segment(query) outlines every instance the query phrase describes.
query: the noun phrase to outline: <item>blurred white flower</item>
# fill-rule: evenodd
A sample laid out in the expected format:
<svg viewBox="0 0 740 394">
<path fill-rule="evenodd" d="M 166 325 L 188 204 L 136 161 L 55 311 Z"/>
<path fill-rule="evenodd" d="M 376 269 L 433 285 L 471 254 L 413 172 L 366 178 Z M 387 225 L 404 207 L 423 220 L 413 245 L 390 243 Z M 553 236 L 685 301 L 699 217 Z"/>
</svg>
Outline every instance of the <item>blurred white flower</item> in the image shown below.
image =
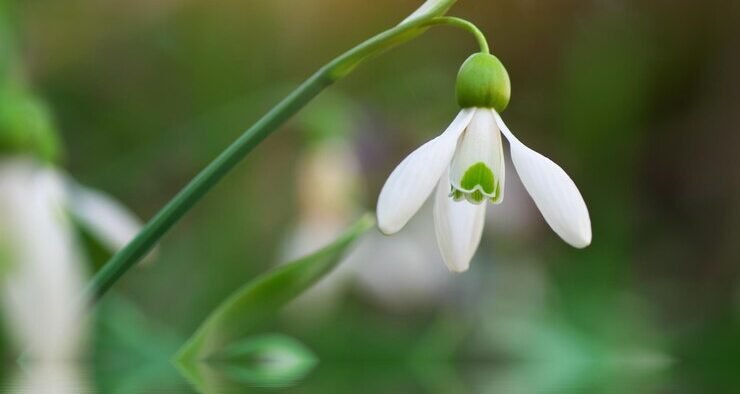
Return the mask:
<svg viewBox="0 0 740 394">
<path fill-rule="evenodd" d="M 361 293 L 388 309 L 403 310 L 436 303 L 447 290 L 447 276 L 441 264 L 439 254 L 424 247 L 434 240 L 433 226 L 421 218 L 396 238 L 387 238 L 377 232 L 366 235 L 338 268 L 287 307 L 287 313 L 293 315 L 318 316 L 335 308 L 342 296 L 354 282 Z M 298 190 L 300 208 L 298 222 L 284 243 L 281 261 L 290 261 L 311 253 L 332 242 L 359 214 L 362 210 L 357 197 L 360 193 L 360 168 L 350 146 L 345 141 L 336 138 L 320 143 L 299 161 Z"/>
<path fill-rule="evenodd" d="M 360 171 L 359 164 L 347 143 L 339 139 L 333 139 L 316 145 L 299 159 L 297 179 L 299 214 L 297 223 L 284 242 L 279 259 L 282 262 L 289 262 L 314 252 L 333 241 L 348 226 L 359 211 L 355 197 L 359 191 L 358 175 Z M 345 262 L 287 307 L 287 314 L 300 315 L 306 313 L 317 315 L 334 309 L 339 299 L 338 294 L 342 293 L 353 276 L 353 268 Z M 303 308 L 307 303 L 312 308 Z"/>
<path fill-rule="evenodd" d="M 14 383 L 7 392 L 11 394 L 75 394 L 92 392 L 88 380 L 79 367 L 73 363 L 32 363 L 17 372 Z"/>
<path fill-rule="evenodd" d="M 0 235 L 10 265 L 3 286 L 3 305 L 10 331 L 19 350 L 25 350 L 28 358 L 46 360 L 61 360 L 76 356 L 80 348 L 84 330 L 83 316 L 79 300 L 85 277 L 83 259 L 75 245 L 73 228 L 64 211 L 66 197 L 64 184 L 54 172 L 40 167 L 31 161 L 14 160 L 0 164 Z"/>
<path fill-rule="evenodd" d="M 5 275 L 2 279 L 2 303 L 6 324 L 18 350 L 23 351 L 29 360 L 60 360 L 76 358 L 81 354 L 86 330 L 81 296 L 86 277 L 86 261 L 77 239 L 72 217 L 74 217 L 105 245 L 117 250 L 122 240 L 130 239 L 136 231 L 136 220 L 116 203 L 100 194 L 79 187 L 54 168 L 25 157 L 14 157 L 0 160 L 0 246 L 7 266 Z"/>
<path fill-rule="evenodd" d="M 360 289 L 386 308 L 400 312 L 436 305 L 447 301 L 452 283 L 440 255 L 436 249 L 427 247 L 435 242 L 435 236 L 431 213 L 432 207 L 430 203 L 421 209 L 428 211 L 426 215 L 419 215 L 407 225 L 405 229 L 393 237 L 387 237 L 378 231 L 373 232 L 363 239 L 351 257 L 356 267 Z"/>
<path fill-rule="evenodd" d="M 73 216 L 77 224 L 84 228 L 103 246 L 110 251 L 117 251 L 127 245 L 138 233 L 142 226 L 142 222 L 126 207 L 105 193 L 82 186 L 67 177 L 67 208 Z M 144 262 L 152 261 L 156 253 L 156 249 L 145 258 Z"/>
</svg>

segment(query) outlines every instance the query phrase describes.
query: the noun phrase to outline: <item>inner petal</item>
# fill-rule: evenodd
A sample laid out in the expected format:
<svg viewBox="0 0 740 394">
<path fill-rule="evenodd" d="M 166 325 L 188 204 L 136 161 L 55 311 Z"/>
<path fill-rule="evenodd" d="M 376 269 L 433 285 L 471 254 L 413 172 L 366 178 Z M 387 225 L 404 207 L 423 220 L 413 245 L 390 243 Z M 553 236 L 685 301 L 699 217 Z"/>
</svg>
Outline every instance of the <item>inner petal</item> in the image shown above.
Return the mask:
<svg viewBox="0 0 740 394">
<path fill-rule="evenodd" d="M 487 199 L 494 203 L 500 203 L 503 197 L 504 169 L 503 151 L 501 134 L 490 110 L 477 109 L 475 114 L 470 124 L 463 134 L 457 148 L 451 165 L 450 180 L 452 187 L 451 197 L 457 200 L 467 199 L 470 203 L 479 204 Z"/>
</svg>

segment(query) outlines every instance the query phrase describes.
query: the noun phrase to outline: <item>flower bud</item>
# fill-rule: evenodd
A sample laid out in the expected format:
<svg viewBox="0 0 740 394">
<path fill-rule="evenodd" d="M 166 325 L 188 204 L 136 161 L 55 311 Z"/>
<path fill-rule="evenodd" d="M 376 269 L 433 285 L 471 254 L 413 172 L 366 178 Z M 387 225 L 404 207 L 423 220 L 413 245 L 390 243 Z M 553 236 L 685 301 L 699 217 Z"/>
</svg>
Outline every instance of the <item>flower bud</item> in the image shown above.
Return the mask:
<svg viewBox="0 0 740 394">
<path fill-rule="evenodd" d="M 463 108 L 477 107 L 482 108 L 492 108 L 500 113 L 504 111 L 509 103 L 511 91 L 510 79 L 505 68 L 498 58 L 488 53 L 476 53 L 468 58 L 462 66 L 459 72 L 456 85 L 458 103 Z"/>
</svg>

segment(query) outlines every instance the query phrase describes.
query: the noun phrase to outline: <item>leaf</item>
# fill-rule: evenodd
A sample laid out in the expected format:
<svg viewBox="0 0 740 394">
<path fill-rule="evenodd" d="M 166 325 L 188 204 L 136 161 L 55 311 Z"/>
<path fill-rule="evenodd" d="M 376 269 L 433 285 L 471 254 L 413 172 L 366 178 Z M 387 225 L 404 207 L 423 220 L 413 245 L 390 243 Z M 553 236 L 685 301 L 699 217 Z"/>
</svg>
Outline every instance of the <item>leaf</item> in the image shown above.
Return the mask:
<svg viewBox="0 0 740 394">
<path fill-rule="evenodd" d="M 230 345 L 227 358 L 215 363 L 192 363 L 188 365 L 179 365 L 181 373 L 195 390 L 203 394 L 252 392 L 254 387 L 269 388 L 283 388 L 293 386 L 306 377 L 317 364 L 318 360 L 313 353 L 302 344 L 293 338 L 278 334 L 267 334 L 246 339 Z"/>
<path fill-rule="evenodd" d="M 274 316 L 280 308 L 309 288 L 338 265 L 346 251 L 358 237 L 374 225 L 373 215 L 367 214 L 356 223 L 333 243 L 313 254 L 286 265 L 274 269 L 248 283 L 228 298 L 212 313 L 178 353 L 176 360 L 181 364 L 218 358 L 218 352 L 238 340 L 246 337 L 267 320 Z"/>
<path fill-rule="evenodd" d="M 457 0 L 428 0 L 403 21 L 402 24 L 408 23 L 420 20 L 420 19 L 431 18 L 435 16 L 442 16 L 449 10 L 456 1 Z"/>
<path fill-rule="evenodd" d="M 306 376 L 318 362 L 316 356 L 300 342 L 293 338 L 277 334 L 269 334 L 246 339 L 229 346 L 224 355 L 226 362 L 219 365 L 219 370 L 232 381 L 258 387 L 281 387 L 288 386 Z"/>
</svg>

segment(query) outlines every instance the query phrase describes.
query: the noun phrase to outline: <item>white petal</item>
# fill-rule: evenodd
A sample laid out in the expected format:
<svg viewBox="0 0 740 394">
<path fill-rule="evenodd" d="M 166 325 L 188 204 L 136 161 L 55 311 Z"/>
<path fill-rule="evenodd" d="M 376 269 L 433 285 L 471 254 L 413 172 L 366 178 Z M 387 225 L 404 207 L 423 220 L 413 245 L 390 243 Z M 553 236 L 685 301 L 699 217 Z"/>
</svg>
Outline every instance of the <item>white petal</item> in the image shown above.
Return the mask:
<svg viewBox="0 0 740 394">
<path fill-rule="evenodd" d="M 450 169 L 450 181 L 456 190 L 462 192 L 471 203 L 482 203 L 486 198 L 496 203 L 502 202 L 505 179 L 505 171 L 502 140 L 500 131 L 490 110 L 484 109 L 476 109 L 475 114 L 462 136 L 455 152 Z M 464 182 L 464 178 L 470 169 L 480 169 L 471 173 L 481 174 L 483 170 L 489 176 L 475 177 Z M 477 198 L 470 197 L 475 193 Z"/>
<path fill-rule="evenodd" d="M 577 248 L 584 248 L 590 244 L 592 237 L 590 217 L 584 200 L 572 179 L 567 175 L 563 169 L 546 157 L 525 146 L 514 136 L 504 123 L 500 116 L 494 110 L 494 116 L 504 136 L 509 140 L 513 162 L 522 182 L 550 227 L 566 242 Z"/>
<path fill-rule="evenodd" d="M 447 195 L 451 187 L 448 176 L 444 176 L 439 182 L 435 197 L 434 218 L 438 245 L 443 258 L 448 268 L 454 272 L 466 272 L 480 242 L 485 220 L 486 204 L 471 204 L 466 201 L 455 201 Z"/>
<path fill-rule="evenodd" d="M 392 234 L 401 230 L 411 218 L 419 209 L 430 194 L 438 181 L 449 165 L 455 150 L 459 137 L 470 121 L 474 113 L 474 109 L 463 109 L 444 133 L 420 147 L 404 159 L 394 170 L 384 185 L 379 197 L 377 208 L 378 224 L 381 231 L 386 234 Z"/>
<path fill-rule="evenodd" d="M 67 184 L 70 197 L 69 208 L 76 221 L 82 226 L 105 247 L 112 252 L 116 252 L 125 246 L 135 237 L 142 227 L 141 221 L 127 208 L 111 197 L 103 193 L 80 185 L 69 179 Z"/>
</svg>

